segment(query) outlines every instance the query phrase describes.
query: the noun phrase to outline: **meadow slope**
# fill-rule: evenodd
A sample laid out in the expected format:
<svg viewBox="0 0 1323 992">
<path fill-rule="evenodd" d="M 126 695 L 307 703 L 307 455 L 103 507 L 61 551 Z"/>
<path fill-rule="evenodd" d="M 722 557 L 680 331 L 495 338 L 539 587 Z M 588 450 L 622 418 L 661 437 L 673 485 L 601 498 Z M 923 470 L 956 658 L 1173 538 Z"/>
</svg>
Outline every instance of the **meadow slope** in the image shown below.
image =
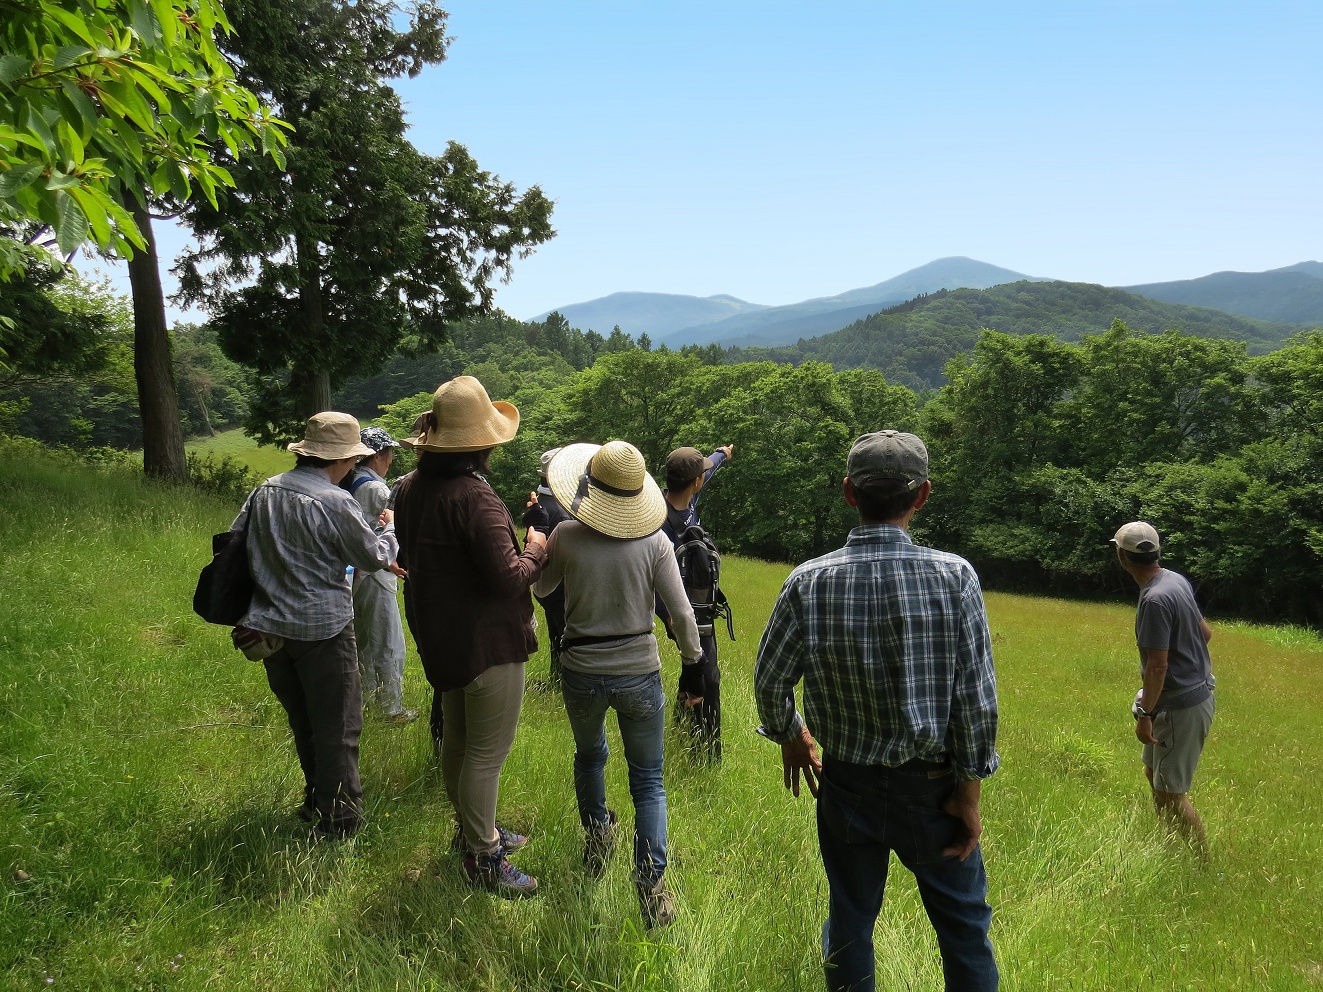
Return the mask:
<svg viewBox="0 0 1323 992">
<path fill-rule="evenodd" d="M 571 777 L 571 737 L 558 699 L 535 689 L 548 664 L 545 651 L 531 660 L 524 717 L 503 781 L 501 819 L 534 838 L 517 861 L 543 882 L 537 899 L 511 904 L 468 889 L 448 848 L 451 818 L 433 763 L 424 720 L 403 730 L 370 722 L 361 740 L 370 828 L 341 846 L 310 842 L 292 815 L 301 783 L 283 716 L 259 668 L 230 649 L 227 633 L 190 613 L 192 587 L 214 532 L 227 526 L 235 509 L 130 473 L 25 457 L 0 493 L 0 566 L 6 578 L 0 629 L 0 987 L 73 989 L 800 990 L 822 988 L 816 942 L 826 899 L 809 801 L 782 790 L 777 750 L 755 735 L 750 676 L 758 637 L 787 567 L 732 559 L 725 570 L 738 640 L 722 642 L 727 760 L 717 769 L 690 763 L 677 736 L 667 737 L 673 872 L 682 914 L 673 928 L 650 936 L 641 931 L 624 856 L 599 884 L 584 879 Z M 1311 990 L 1323 987 L 1319 766 L 1323 765 L 1323 641 L 1301 630 L 1214 625 L 1219 714 L 1193 796 L 1208 823 L 1213 864 L 1201 870 L 1183 847 L 1166 845 L 1148 805 L 1127 707 L 1138 678 L 1130 607 L 989 595 L 1002 705 L 1001 770 L 985 787 L 985 843 L 995 915 L 993 936 L 1007 989 Z M 897 869 L 877 932 L 880 988 L 940 988 L 937 952 L 909 875 Z M 615 736 L 608 793 L 625 820 L 630 808 Z M 426 707 L 429 693 L 412 651 L 405 680 L 408 705 Z M 667 644 L 665 681 L 673 688 L 678 660 Z"/>
</svg>

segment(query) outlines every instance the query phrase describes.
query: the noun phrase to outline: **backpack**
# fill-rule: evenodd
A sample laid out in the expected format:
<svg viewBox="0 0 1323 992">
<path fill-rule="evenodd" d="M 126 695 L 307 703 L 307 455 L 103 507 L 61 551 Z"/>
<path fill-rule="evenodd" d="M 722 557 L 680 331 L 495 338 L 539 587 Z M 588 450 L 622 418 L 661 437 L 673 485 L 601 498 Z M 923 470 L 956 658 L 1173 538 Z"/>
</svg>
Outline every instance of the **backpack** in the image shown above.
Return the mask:
<svg viewBox="0 0 1323 992">
<path fill-rule="evenodd" d="M 733 615 L 727 599 L 719 586 L 721 558 L 709 535 L 700 525 L 694 524 L 685 528 L 675 541 L 675 554 L 683 585 L 693 610 L 700 634 L 713 635 L 717 618 L 725 618 L 729 638 L 734 641 Z"/>
</svg>

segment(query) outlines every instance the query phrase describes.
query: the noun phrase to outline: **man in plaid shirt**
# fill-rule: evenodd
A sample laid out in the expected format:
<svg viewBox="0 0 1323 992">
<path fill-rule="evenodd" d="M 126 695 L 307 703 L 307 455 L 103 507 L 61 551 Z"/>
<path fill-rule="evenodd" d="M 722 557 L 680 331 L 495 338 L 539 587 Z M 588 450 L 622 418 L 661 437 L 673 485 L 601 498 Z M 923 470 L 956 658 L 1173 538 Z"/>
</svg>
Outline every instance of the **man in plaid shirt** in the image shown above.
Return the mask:
<svg viewBox="0 0 1323 992">
<path fill-rule="evenodd" d="M 997 988 L 998 973 L 988 933 L 991 917 L 981 850 L 980 785 L 998 767 L 996 688 L 988 627 L 979 581 L 971 565 L 956 555 L 916 546 L 907 532 L 911 518 L 931 493 L 926 448 L 917 436 L 888 430 L 860 436 L 849 453 L 843 499 L 861 515 L 843 548 L 797 567 L 785 581 L 760 644 L 754 677 L 761 733 L 782 746 L 785 786 L 799 796 L 800 773 L 816 799 L 819 846 L 829 884 L 830 906 L 822 935 L 828 989 L 872 992 L 875 987 L 872 931 L 881 908 L 891 850 L 914 875 L 941 950 L 947 988 L 975 992 Z M 796 711 L 794 687 L 802 678 L 805 719 Z"/>
</svg>

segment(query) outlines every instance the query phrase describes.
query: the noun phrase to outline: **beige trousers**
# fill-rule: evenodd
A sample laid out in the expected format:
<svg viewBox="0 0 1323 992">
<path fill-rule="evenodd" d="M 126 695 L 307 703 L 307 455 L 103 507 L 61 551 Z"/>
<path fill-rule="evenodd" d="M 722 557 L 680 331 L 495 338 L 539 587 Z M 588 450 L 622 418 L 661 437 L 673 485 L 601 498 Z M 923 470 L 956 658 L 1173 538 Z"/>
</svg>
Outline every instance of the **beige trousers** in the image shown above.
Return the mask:
<svg viewBox="0 0 1323 992">
<path fill-rule="evenodd" d="M 479 856 L 494 854 L 500 847 L 496 826 L 496 812 L 501 768 L 513 744 L 524 692 L 525 663 L 495 665 L 462 688 L 443 693 L 444 732 L 442 737 L 441 764 L 446 791 L 459 819 L 469 849 Z"/>
</svg>

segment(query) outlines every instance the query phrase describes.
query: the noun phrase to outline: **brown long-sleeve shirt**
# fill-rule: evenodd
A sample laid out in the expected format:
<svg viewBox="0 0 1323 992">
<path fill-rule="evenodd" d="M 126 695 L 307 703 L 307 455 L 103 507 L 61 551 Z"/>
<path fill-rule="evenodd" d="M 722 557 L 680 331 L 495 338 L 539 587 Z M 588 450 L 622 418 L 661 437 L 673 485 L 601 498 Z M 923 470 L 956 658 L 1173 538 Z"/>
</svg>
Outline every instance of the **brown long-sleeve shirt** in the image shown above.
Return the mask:
<svg viewBox="0 0 1323 992">
<path fill-rule="evenodd" d="M 449 479 L 425 477 L 415 472 L 400 484 L 395 497 L 395 524 L 400 546 L 399 562 L 408 572 L 405 588 L 406 618 L 418 648 L 427 677 L 437 692 L 462 688 L 490 667 L 524 661 L 538 648 L 529 588 L 545 564 L 545 549 L 534 545 L 520 550 L 514 522 L 504 504 L 484 480 L 468 474 Z"/>
</svg>

